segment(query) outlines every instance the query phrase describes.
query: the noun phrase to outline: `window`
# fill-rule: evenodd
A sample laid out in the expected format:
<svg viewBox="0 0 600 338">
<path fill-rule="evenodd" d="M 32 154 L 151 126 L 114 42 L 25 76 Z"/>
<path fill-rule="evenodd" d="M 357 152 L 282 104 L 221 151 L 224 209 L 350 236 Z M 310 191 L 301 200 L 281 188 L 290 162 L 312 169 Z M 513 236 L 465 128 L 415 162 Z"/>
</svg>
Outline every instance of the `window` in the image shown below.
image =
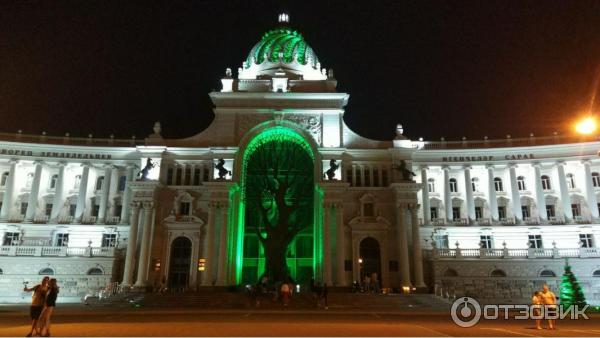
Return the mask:
<svg viewBox="0 0 600 338">
<path fill-rule="evenodd" d="M 555 217 L 555 206 L 553 205 L 546 205 L 546 213 L 547 217 Z"/>
<path fill-rule="evenodd" d="M 100 206 L 97 204 L 93 204 L 92 207 L 91 216 L 98 217 L 99 215 L 99 210 Z"/>
<path fill-rule="evenodd" d="M 600 277 L 600 270 L 595 270 L 592 275 L 594 277 Z"/>
<path fill-rule="evenodd" d="M 49 217 L 51 216 L 52 208 L 53 208 L 53 204 L 51 203 L 47 203 L 45 206 L 45 215 Z"/>
<path fill-rule="evenodd" d="M 58 176 L 59 175 L 55 174 L 51 176 L 50 185 L 50 189 L 55 189 L 57 184 Z"/>
<path fill-rule="evenodd" d="M 480 238 L 480 242 L 481 246 L 479 246 L 483 249 L 492 249 L 492 236 L 490 235 L 481 235 Z"/>
<path fill-rule="evenodd" d="M 579 234 L 580 241 L 582 249 L 583 248 L 592 248 L 593 246 L 593 239 L 592 234 Z"/>
<path fill-rule="evenodd" d="M 573 217 L 577 217 L 581 216 L 581 211 L 580 204 L 571 204 L 572 213 Z"/>
<path fill-rule="evenodd" d="M 351 187 L 352 185 L 352 169 L 347 169 L 346 172 L 346 182 L 350 184 Z"/>
<path fill-rule="evenodd" d="M 379 170 L 378 168 L 374 168 L 372 174 L 373 172 L 373 186 L 378 187 L 380 186 L 379 177 Z"/>
<path fill-rule="evenodd" d="M 20 213 L 21 215 L 25 215 L 27 211 L 28 206 L 28 202 L 22 202 L 20 206 Z"/>
<path fill-rule="evenodd" d="M 122 204 L 116 204 L 113 210 L 113 216 L 115 216 L 117 217 L 121 215 L 123 208 Z"/>
<path fill-rule="evenodd" d="M 438 235 L 440 234 L 436 235 L 435 234 L 434 238 L 436 245 L 437 248 L 449 248 L 449 240 L 448 235 Z"/>
<path fill-rule="evenodd" d="M 201 173 L 200 168 L 194 168 L 194 176 L 193 185 L 198 186 L 200 185 Z"/>
<path fill-rule="evenodd" d="M 525 182 L 525 180 L 524 176 L 518 176 L 517 179 L 518 190 L 521 191 L 527 190 L 526 189 Z"/>
<path fill-rule="evenodd" d="M 436 207 L 431 207 L 430 210 L 430 218 L 433 220 L 438 218 L 438 212 Z"/>
<path fill-rule="evenodd" d="M 67 233 L 58 233 L 56 236 L 56 238 L 55 245 L 60 247 L 67 246 L 68 246 L 69 236 L 69 234 Z"/>
<path fill-rule="evenodd" d="M 435 180 L 433 178 L 429 178 L 431 179 L 428 179 L 428 192 L 432 193 L 435 192 Z"/>
<path fill-rule="evenodd" d="M 355 172 L 356 176 L 355 181 L 356 182 L 356 186 L 362 186 L 362 182 L 361 177 L 362 179 L 362 173 L 361 168 L 357 167 L 356 168 Z"/>
<path fill-rule="evenodd" d="M 383 169 L 382 172 L 382 182 L 383 186 L 388 186 L 388 173 L 386 169 Z"/>
<path fill-rule="evenodd" d="M 477 178 L 473 178 L 471 179 L 472 183 L 472 191 L 474 192 L 478 192 L 479 190 L 479 179 Z"/>
<path fill-rule="evenodd" d="M 54 275 L 54 270 L 51 268 L 45 268 L 41 270 L 40 270 L 38 274 L 41 275 Z"/>
<path fill-rule="evenodd" d="M 76 175 L 74 180 L 74 184 L 73 188 L 75 189 L 79 189 L 81 181 L 82 176 L 80 175 Z"/>
<path fill-rule="evenodd" d="M 454 192 L 455 193 L 458 191 L 457 186 L 457 180 L 455 178 L 451 178 L 449 181 L 449 186 L 450 192 Z"/>
<path fill-rule="evenodd" d="M 570 173 L 566 175 L 567 183 L 567 185 L 569 189 L 573 189 L 575 188 L 575 184 L 574 175 Z"/>
<path fill-rule="evenodd" d="M 179 185 L 178 186 L 182 184 L 182 168 L 177 166 L 176 171 L 175 185 Z"/>
<path fill-rule="evenodd" d="M 506 219 L 506 207 L 504 206 L 499 206 L 498 209 L 498 216 L 500 220 L 502 220 Z"/>
<path fill-rule="evenodd" d="M 371 180 L 370 173 L 371 173 L 369 169 L 368 168 L 364 170 L 364 185 L 368 187 L 369 186 L 371 186 Z"/>
<path fill-rule="evenodd" d="M 541 176 L 542 185 L 542 189 L 545 190 L 551 190 L 551 184 L 549 176 L 545 175 L 542 175 L 544 176 Z"/>
<path fill-rule="evenodd" d="M 452 208 L 453 220 L 459 220 L 461 215 L 460 214 L 460 207 L 454 207 Z"/>
<path fill-rule="evenodd" d="M 190 214 L 190 202 L 182 202 L 180 203 L 180 207 L 179 214 L 182 215 L 186 215 L 186 216 Z"/>
<path fill-rule="evenodd" d="M 364 203 L 363 206 L 363 216 L 368 217 L 373 217 L 374 215 L 374 207 L 373 203 Z"/>
<path fill-rule="evenodd" d="M 203 169 L 202 176 L 203 174 L 202 178 L 203 176 L 202 180 L 205 182 L 208 182 L 209 180 L 209 172 L 207 168 L 205 166 Z"/>
<path fill-rule="evenodd" d="M 539 235 L 528 235 L 529 243 L 530 248 L 539 249 L 539 248 L 543 248 L 541 235 L 537 234 Z"/>
<path fill-rule="evenodd" d="M 75 204 L 70 204 L 69 207 L 69 216 L 74 217 L 76 212 L 76 209 L 77 205 Z"/>
<path fill-rule="evenodd" d="M 506 277 L 506 272 L 500 269 L 494 269 L 490 274 L 491 277 Z"/>
<path fill-rule="evenodd" d="M 548 277 L 553 278 L 551 277 L 556 277 L 556 273 L 555 275 L 554 271 L 546 269 L 540 272 L 539 277 Z"/>
<path fill-rule="evenodd" d="M 478 206 L 477 206 L 475 208 L 475 216 L 476 220 L 479 220 L 483 218 L 483 208 Z"/>
<path fill-rule="evenodd" d="M 526 205 L 522 205 L 524 206 L 521 206 L 522 216 L 524 218 L 529 218 L 530 216 L 530 207 Z"/>
<path fill-rule="evenodd" d="M 102 275 L 103 273 L 103 271 L 99 268 L 92 268 L 88 270 L 87 275 Z"/>
<path fill-rule="evenodd" d="M 119 177 L 118 184 L 118 190 L 119 192 L 123 192 L 124 191 L 126 186 L 127 178 L 127 177 L 123 175 Z"/>
<path fill-rule="evenodd" d="M 2 175 L 0 182 L 0 186 L 6 186 L 7 181 L 9 174 L 9 172 L 4 172 Z"/>
<path fill-rule="evenodd" d="M 104 180 L 104 176 L 101 176 L 97 178 L 96 183 L 95 190 L 102 190 L 102 188 Z"/>
<path fill-rule="evenodd" d="M 590 175 L 592 175 L 592 179 L 593 187 L 600 187 L 600 174 L 598 172 L 594 172 Z"/>
<path fill-rule="evenodd" d="M 173 168 L 171 167 L 170 166 L 167 170 L 167 185 L 172 185 L 173 183 Z"/>
<path fill-rule="evenodd" d="M 29 173 L 27 174 L 26 183 L 26 187 L 27 189 L 31 189 L 34 177 L 34 173 Z"/>
<path fill-rule="evenodd" d="M 102 235 L 102 239 L 101 246 L 104 247 L 116 247 L 117 241 L 117 234 L 113 233 L 109 234 L 104 234 Z"/>
<path fill-rule="evenodd" d="M 18 232 L 6 232 L 4 235 L 3 242 L 3 246 L 7 246 L 18 245 L 19 243 L 20 233 Z"/>
<path fill-rule="evenodd" d="M 494 181 L 495 191 L 499 192 L 503 191 L 503 183 L 501 178 L 497 177 L 493 179 L 495 180 Z"/>
<path fill-rule="evenodd" d="M 185 173 L 185 180 L 184 185 L 185 185 L 189 186 L 191 183 L 191 168 L 188 166 L 187 165 L 184 171 Z"/>
</svg>

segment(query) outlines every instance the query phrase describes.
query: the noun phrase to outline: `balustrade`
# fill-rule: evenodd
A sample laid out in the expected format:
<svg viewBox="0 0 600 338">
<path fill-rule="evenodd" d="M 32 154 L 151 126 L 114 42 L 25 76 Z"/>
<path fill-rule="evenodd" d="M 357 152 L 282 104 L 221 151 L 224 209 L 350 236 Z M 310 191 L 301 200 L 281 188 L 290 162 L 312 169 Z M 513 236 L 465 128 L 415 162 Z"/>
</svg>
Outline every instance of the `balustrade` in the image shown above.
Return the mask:
<svg viewBox="0 0 600 338">
<path fill-rule="evenodd" d="M 0 256 L 46 256 L 50 257 L 55 256 L 55 257 L 74 256 L 97 257 L 114 257 L 115 253 L 115 247 L 73 247 L 41 246 L 0 246 Z"/>
<path fill-rule="evenodd" d="M 482 248 L 478 249 L 470 249 L 459 248 L 455 249 L 445 248 L 435 248 L 430 250 L 425 250 L 424 256 L 429 258 L 438 259 L 451 259 L 462 258 L 471 259 L 475 258 L 482 259 L 497 259 L 504 258 L 508 259 L 512 258 L 519 259 L 527 258 L 531 259 L 542 258 L 550 259 L 573 258 L 600 258 L 600 248 L 539 248 L 517 249 L 486 249 Z"/>
</svg>

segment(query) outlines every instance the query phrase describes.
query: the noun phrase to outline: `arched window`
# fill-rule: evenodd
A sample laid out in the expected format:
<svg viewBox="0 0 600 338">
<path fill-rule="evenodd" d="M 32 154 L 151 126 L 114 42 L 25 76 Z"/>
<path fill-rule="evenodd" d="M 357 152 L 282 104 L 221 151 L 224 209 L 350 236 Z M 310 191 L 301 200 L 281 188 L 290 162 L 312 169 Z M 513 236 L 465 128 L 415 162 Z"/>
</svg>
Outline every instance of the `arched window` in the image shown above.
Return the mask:
<svg viewBox="0 0 600 338">
<path fill-rule="evenodd" d="M 79 189 L 81 181 L 82 176 L 80 175 L 76 175 L 74 180 L 74 184 L 73 188 L 75 189 Z"/>
<path fill-rule="evenodd" d="M 456 270 L 449 268 L 444 272 L 443 276 L 446 277 L 458 277 L 458 274 Z"/>
<path fill-rule="evenodd" d="M 600 174 L 598 172 L 594 172 L 590 175 L 592 175 L 592 182 L 594 187 L 600 187 Z"/>
<path fill-rule="evenodd" d="M 497 177 L 495 178 L 494 179 L 495 191 L 499 192 L 503 191 L 503 183 L 501 178 Z"/>
<path fill-rule="evenodd" d="M 435 192 L 435 180 L 433 178 L 429 178 L 428 181 L 428 190 L 430 193 Z"/>
<path fill-rule="evenodd" d="M 51 176 L 50 183 L 50 189 L 55 189 L 56 187 L 57 182 L 58 178 L 58 176 L 59 175 L 55 174 Z"/>
<path fill-rule="evenodd" d="M 450 180 L 449 178 L 449 188 L 450 192 L 457 192 L 457 180 L 455 178 L 451 178 Z"/>
<path fill-rule="evenodd" d="M 2 175 L 0 182 L 0 186 L 4 186 L 6 185 L 9 174 L 9 172 L 4 172 Z"/>
<path fill-rule="evenodd" d="M 566 175 L 567 183 L 568 188 L 570 189 L 574 189 L 576 187 L 575 184 L 574 175 L 570 173 Z"/>
<path fill-rule="evenodd" d="M 472 191 L 474 192 L 478 192 L 479 190 L 479 179 L 476 177 L 475 177 L 471 179 L 472 187 Z"/>
<path fill-rule="evenodd" d="M 99 268 L 91 268 L 87 271 L 87 275 L 102 275 L 103 273 L 103 271 Z"/>
<path fill-rule="evenodd" d="M 539 277 L 556 277 L 556 274 L 551 270 L 546 269 L 542 271 L 541 271 L 539 275 Z"/>
<path fill-rule="evenodd" d="M 41 275 L 54 275 L 54 271 L 53 269 L 48 267 L 49 268 L 45 268 L 41 270 L 40 270 L 38 274 Z"/>
<path fill-rule="evenodd" d="M 549 176 L 545 175 L 542 175 L 541 178 L 542 186 L 543 190 L 551 190 L 551 184 Z"/>
<path fill-rule="evenodd" d="M 599 270 L 595 270 L 592 275 L 594 277 L 600 277 L 600 268 Z"/>
<path fill-rule="evenodd" d="M 98 177 L 96 181 L 96 185 L 95 189 L 98 190 L 102 190 L 103 183 L 104 179 L 104 176 L 99 176 L 101 177 Z"/>
<path fill-rule="evenodd" d="M 503 270 L 499 269 L 494 269 L 490 274 L 491 277 L 506 277 L 506 273 Z"/>
<path fill-rule="evenodd" d="M 525 182 L 525 180 L 524 176 L 518 176 L 517 179 L 518 190 L 521 191 L 527 190 L 526 189 Z"/>
</svg>

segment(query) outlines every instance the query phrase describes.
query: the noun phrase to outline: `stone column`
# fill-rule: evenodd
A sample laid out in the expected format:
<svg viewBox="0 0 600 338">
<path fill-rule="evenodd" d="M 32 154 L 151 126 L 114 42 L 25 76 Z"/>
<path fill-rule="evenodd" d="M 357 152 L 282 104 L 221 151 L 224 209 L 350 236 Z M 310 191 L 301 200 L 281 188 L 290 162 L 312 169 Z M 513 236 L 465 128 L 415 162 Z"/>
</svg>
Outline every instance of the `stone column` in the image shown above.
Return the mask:
<svg viewBox="0 0 600 338">
<path fill-rule="evenodd" d="M 513 210 L 513 214 L 515 218 L 515 223 L 520 223 L 523 219 L 521 207 L 520 194 L 518 188 L 517 178 L 516 174 L 516 170 L 517 164 L 509 164 L 510 183 L 511 187 L 511 195 Z"/>
<path fill-rule="evenodd" d="M 133 282 L 133 274 L 134 270 L 136 253 L 137 245 L 137 234 L 139 219 L 140 204 L 137 202 L 132 202 L 130 206 L 131 210 L 132 210 L 131 215 L 129 233 L 124 270 L 123 280 L 123 284 L 127 286 L 131 286 Z"/>
<path fill-rule="evenodd" d="M 66 163 L 64 162 L 59 162 L 58 165 L 59 169 L 58 176 L 55 187 L 55 191 L 51 213 L 50 220 L 55 221 L 59 215 L 63 207 L 64 189 L 65 181 L 64 177 L 65 173 Z"/>
<path fill-rule="evenodd" d="M 343 203 L 335 203 L 336 227 L 336 263 L 337 267 L 336 276 L 336 286 L 346 286 L 345 259 L 345 234 L 343 218 Z"/>
<path fill-rule="evenodd" d="M 147 284 L 148 269 L 151 246 L 150 240 L 151 236 L 152 225 L 153 203 L 151 202 L 144 202 L 143 205 L 144 216 L 143 221 L 142 236 L 139 262 L 138 266 L 137 279 L 135 285 L 137 287 L 145 287 Z"/>
<path fill-rule="evenodd" d="M 400 278 L 402 287 L 411 287 L 410 278 L 410 270 L 408 248 L 408 244 L 406 228 L 405 221 L 405 205 L 399 204 L 401 205 L 397 205 L 396 213 L 397 221 L 397 227 L 396 231 L 397 235 L 397 240 L 398 254 L 399 260 L 398 260 L 400 271 Z"/>
<path fill-rule="evenodd" d="M 541 163 L 533 163 L 534 170 L 535 182 L 535 194 L 539 219 L 542 221 L 547 219 L 546 205 L 545 201 L 545 197 L 542 184 L 541 175 Z"/>
<path fill-rule="evenodd" d="M 226 285 L 227 273 L 227 253 L 228 235 L 228 206 L 225 202 L 220 205 L 221 220 L 221 224 L 219 242 L 220 240 L 219 251 L 219 261 L 217 281 L 217 285 Z"/>
<path fill-rule="evenodd" d="M 332 205 L 329 203 L 325 203 L 325 216 L 323 232 L 323 282 L 330 286 L 332 285 L 331 262 L 331 243 L 330 239 L 331 213 Z"/>
<path fill-rule="evenodd" d="M 486 166 L 488 173 L 488 188 L 489 204 L 492 221 L 498 221 L 499 217 L 497 200 L 494 177 L 494 166 L 490 164 Z"/>
<path fill-rule="evenodd" d="M 422 166 L 421 169 L 422 192 L 422 198 L 423 220 L 423 225 L 429 225 L 431 220 L 431 216 L 429 196 L 429 190 L 427 174 L 428 166 Z"/>
<path fill-rule="evenodd" d="M 414 286 L 418 288 L 425 288 L 426 286 L 424 282 L 423 269 L 423 263 L 421 247 L 420 234 L 418 220 L 418 213 L 417 215 L 418 206 L 414 204 L 411 208 L 412 239 L 413 253 L 413 262 L 414 282 Z"/>
<path fill-rule="evenodd" d="M 14 195 L 16 180 L 16 175 L 17 173 L 16 168 L 19 161 L 18 159 L 12 159 L 8 162 L 10 163 L 9 175 L 6 182 L 5 189 L 2 206 L 0 210 L 0 220 L 7 220 L 10 218 L 14 202 Z"/>
<path fill-rule="evenodd" d="M 99 207 L 98 218 L 97 223 L 104 223 L 107 215 L 107 208 L 109 197 L 111 180 L 112 172 L 112 165 L 106 164 L 104 172 L 104 179 L 102 185 L 102 194 L 100 203 Z"/>
<path fill-rule="evenodd" d="M 207 286 L 212 285 L 213 281 L 215 268 L 216 266 L 214 256 L 214 244 L 216 240 L 215 235 L 215 218 L 217 210 L 216 202 L 209 202 L 208 205 L 209 209 L 207 227 L 206 237 L 204 242 L 206 250 L 205 263 L 205 269 L 202 281 L 202 285 Z"/>
<path fill-rule="evenodd" d="M 584 168 L 585 181 L 586 191 L 586 199 L 592 218 L 598 218 L 599 216 L 598 208 L 597 203 L 597 199 L 594 190 L 591 173 L 591 161 L 586 159 L 582 161 Z"/>
<path fill-rule="evenodd" d="M 122 208 L 120 218 L 120 224 L 126 224 L 129 218 L 130 210 L 130 204 L 132 196 L 132 192 L 129 186 L 129 184 L 133 181 L 134 173 L 136 169 L 136 165 L 128 165 L 126 168 L 126 177 L 125 188 L 123 192 L 122 201 Z"/>
<path fill-rule="evenodd" d="M 89 180 L 89 173 L 91 165 L 90 163 L 82 163 L 83 169 L 79 189 L 77 204 L 76 206 L 75 219 L 77 222 L 81 222 L 83 218 L 87 200 L 87 196 Z"/>
<path fill-rule="evenodd" d="M 41 180 L 43 165 L 43 161 L 36 160 L 34 163 L 35 165 L 35 170 L 31 190 L 29 197 L 27 209 L 26 214 L 26 222 L 33 222 L 37 208 L 38 203 Z"/>
<path fill-rule="evenodd" d="M 564 161 L 558 161 L 557 164 L 559 183 L 561 202 L 562 203 L 565 221 L 572 221 L 573 217 L 569 192 L 564 168 L 565 164 Z"/>
<path fill-rule="evenodd" d="M 474 202 L 473 194 L 472 183 L 470 172 L 471 168 L 470 166 L 464 166 L 464 174 L 466 194 L 466 204 L 467 208 L 468 220 L 469 224 L 473 223 L 476 219 Z"/>
<path fill-rule="evenodd" d="M 443 169 L 444 181 L 444 202 L 446 218 L 446 223 L 450 223 L 453 219 L 451 194 L 450 189 L 450 181 L 449 172 L 450 168 L 447 166 L 443 166 L 442 169 Z"/>
</svg>

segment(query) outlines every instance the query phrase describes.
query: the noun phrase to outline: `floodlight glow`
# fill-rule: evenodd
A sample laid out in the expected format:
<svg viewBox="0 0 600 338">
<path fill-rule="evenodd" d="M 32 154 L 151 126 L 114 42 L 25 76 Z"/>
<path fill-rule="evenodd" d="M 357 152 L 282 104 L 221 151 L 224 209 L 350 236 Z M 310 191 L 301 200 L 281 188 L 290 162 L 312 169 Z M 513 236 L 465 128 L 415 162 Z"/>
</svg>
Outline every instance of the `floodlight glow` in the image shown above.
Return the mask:
<svg viewBox="0 0 600 338">
<path fill-rule="evenodd" d="M 586 135 L 589 135 L 595 132 L 597 128 L 597 124 L 594 118 L 592 117 L 588 117 L 583 119 L 576 124 L 575 129 L 578 133 Z"/>
</svg>

